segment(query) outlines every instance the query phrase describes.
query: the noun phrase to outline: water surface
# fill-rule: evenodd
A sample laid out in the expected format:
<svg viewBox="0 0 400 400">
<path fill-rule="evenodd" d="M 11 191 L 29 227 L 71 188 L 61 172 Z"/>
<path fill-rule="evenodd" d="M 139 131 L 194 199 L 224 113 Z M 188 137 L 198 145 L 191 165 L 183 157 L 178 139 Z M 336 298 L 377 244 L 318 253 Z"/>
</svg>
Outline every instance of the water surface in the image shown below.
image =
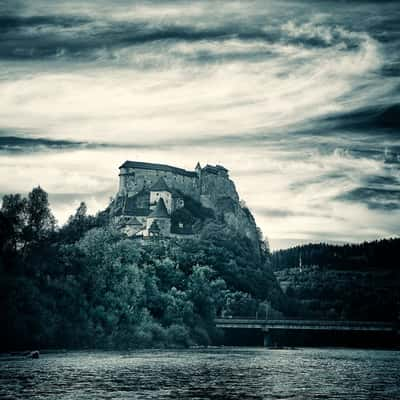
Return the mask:
<svg viewBox="0 0 400 400">
<path fill-rule="evenodd" d="M 170 351 L 166 350 L 152 350 L 125 352 L 109 352 L 89 351 L 42 354 L 39 360 L 5 357 L 0 358 L 0 399 L 180 399 L 353 399 L 400 399 L 400 353 L 393 351 L 358 350 L 344 349 L 311 349 L 279 350 L 239 348 L 218 348 L 218 349 Z"/>
</svg>

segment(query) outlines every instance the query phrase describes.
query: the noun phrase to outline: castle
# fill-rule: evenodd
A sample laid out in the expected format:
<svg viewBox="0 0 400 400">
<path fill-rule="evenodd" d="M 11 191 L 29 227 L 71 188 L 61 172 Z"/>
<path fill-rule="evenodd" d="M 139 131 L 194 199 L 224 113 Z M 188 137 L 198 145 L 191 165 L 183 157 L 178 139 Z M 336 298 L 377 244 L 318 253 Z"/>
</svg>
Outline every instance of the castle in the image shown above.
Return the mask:
<svg viewBox="0 0 400 400">
<path fill-rule="evenodd" d="M 202 208 L 216 211 L 222 205 L 231 202 L 231 209 L 239 200 L 233 183 L 229 178 L 228 170 L 220 165 L 213 166 L 207 165 L 202 168 L 198 162 L 195 169 L 191 171 L 167 165 L 133 161 L 126 161 L 119 168 L 119 190 L 112 207 L 112 212 L 115 224 L 129 236 L 141 236 L 145 237 L 156 236 L 166 237 L 193 234 L 193 221 L 189 214 L 187 202 L 198 204 Z"/>
</svg>

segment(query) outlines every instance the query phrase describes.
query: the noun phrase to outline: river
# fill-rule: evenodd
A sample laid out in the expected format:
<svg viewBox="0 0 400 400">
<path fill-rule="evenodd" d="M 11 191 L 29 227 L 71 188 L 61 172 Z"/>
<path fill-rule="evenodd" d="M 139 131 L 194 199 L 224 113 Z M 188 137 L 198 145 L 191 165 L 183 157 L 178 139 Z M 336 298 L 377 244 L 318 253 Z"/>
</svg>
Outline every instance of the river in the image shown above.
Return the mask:
<svg viewBox="0 0 400 400">
<path fill-rule="evenodd" d="M 262 348 L 214 348 L 208 349 L 172 350 L 144 350 L 128 352 L 114 352 L 86 351 L 45 353 L 37 360 L 6 356 L 0 357 L 0 399 L 216 399 L 352 399 L 384 399 L 391 400 L 400 399 L 400 353 L 395 351 L 339 349 L 320 349 L 310 348 L 273 350 Z"/>
</svg>

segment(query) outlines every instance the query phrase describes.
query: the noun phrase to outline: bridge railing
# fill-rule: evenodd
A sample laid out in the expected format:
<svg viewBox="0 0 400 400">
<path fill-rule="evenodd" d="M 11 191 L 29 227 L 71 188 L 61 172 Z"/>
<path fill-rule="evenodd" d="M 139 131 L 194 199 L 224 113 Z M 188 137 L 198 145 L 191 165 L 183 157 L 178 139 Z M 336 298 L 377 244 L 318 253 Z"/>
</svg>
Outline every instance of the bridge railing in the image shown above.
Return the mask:
<svg viewBox="0 0 400 400">
<path fill-rule="evenodd" d="M 347 320 L 333 320 L 329 318 L 320 317 L 313 319 L 302 317 L 278 318 L 268 318 L 257 316 L 252 315 L 244 316 L 235 316 L 227 315 L 225 316 L 217 316 L 216 319 L 230 320 L 247 320 L 262 321 L 269 320 L 267 321 L 274 320 L 285 320 L 297 321 L 295 320 L 302 321 L 331 321 L 342 322 Z M 382 321 L 375 321 L 377 320 L 371 322 L 382 323 L 393 323 L 397 320 L 390 321 L 386 320 Z M 364 320 L 349 320 L 355 322 L 369 322 Z M 400 315 L 398 320 L 400 322 Z"/>
<path fill-rule="evenodd" d="M 225 323 L 246 324 L 273 325 L 319 325 L 342 326 L 355 326 L 353 327 L 362 326 L 393 327 L 396 323 L 384 321 L 356 321 L 334 320 L 309 320 L 287 319 L 272 320 L 272 319 L 267 320 L 263 319 L 236 317 L 228 318 L 216 318 L 214 321 L 221 324 Z"/>
</svg>

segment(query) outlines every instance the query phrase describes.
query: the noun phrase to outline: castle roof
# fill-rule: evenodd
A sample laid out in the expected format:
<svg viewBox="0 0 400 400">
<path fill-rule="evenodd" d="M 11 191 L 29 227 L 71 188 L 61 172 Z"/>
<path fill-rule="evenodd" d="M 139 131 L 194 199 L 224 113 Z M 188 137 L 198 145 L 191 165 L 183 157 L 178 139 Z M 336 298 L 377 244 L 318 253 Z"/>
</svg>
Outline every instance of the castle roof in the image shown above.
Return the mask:
<svg viewBox="0 0 400 400">
<path fill-rule="evenodd" d="M 143 188 L 140 192 L 133 196 L 125 197 L 123 203 L 121 211 L 116 215 L 143 216 L 147 216 L 150 212 L 148 206 L 148 202 L 139 201 L 144 197 L 147 199 L 149 196 L 149 192 Z"/>
<path fill-rule="evenodd" d="M 133 168 L 138 169 L 157 170 L 164 171 L 191 177 L 195 177 L 198 175 L 193 171 L 188 171 L 184 169 L 179 168 L 163 164 L 150 163 L 135 161 L 131 161 L 127 160 L 118 168 Z"/>
<path fill-rule="evenodd" d="M 121 215 L 134 216 L 148 216 L 150 212 L 150 210 L 146 208 L 138 208 L 130 207 L 126 207 L 122 210 Z"/>
<path fill-rule="evenodd" d="M 153 221 L 149 229 L 150 232 L 155 233 L 160 233 L 161 230 L 159 226 L 156 221 Z"/>
<path fill-rule="evenodd" d="M 136 200 L 137 194 L 136 196 L 128 197 L 126 198 L 123 206 L 122 213 L 123 215 L 138 216 L 147 216 L 150 212 L 148 208 L 138 207 Z"/>
<path fill-rule="evenodd" d="M 174 189 L 171 190 L 172 196 L 174 198 L 181 198 L 182 200 L 183 196 L 179 191 L 178 191 Z"/>
<path fill-rule="evenodd" d="M 217 174 L 218 172 L 218 171 L 217 167 L 207 164 L 202 170 L 202 171 L 210 173 Z"/>
<path fill-rule="evenodd" d="M 172 193 L 171 189 L 168 186 L 165 181 L 163 177 L 160 177 L 157 182 L 156 182 L 150 187 L 150 191 L 166 191 Z"/>
<path fill-rule="evenodd" d="M 220 172 L 224 173 L 224 174 L 228 172 L 228 170 L 224 167 L 220 165 L 213 166 L 208 164 L 201 170 L 208 173 L 217 174 Z"/>
<path fill-rule="evenodd" d="M 163 199 L 161 197 L 158 201 L 156 206 L 154 210 L 150 213 L 148 217 L 151 218 L 170 218 Z"/>
<path fill-rule="evenodd" d="M 142 226 L 142 223 L 135 217 L 133 217 L 127 224 L 129 225 Z"/>
</svg>

